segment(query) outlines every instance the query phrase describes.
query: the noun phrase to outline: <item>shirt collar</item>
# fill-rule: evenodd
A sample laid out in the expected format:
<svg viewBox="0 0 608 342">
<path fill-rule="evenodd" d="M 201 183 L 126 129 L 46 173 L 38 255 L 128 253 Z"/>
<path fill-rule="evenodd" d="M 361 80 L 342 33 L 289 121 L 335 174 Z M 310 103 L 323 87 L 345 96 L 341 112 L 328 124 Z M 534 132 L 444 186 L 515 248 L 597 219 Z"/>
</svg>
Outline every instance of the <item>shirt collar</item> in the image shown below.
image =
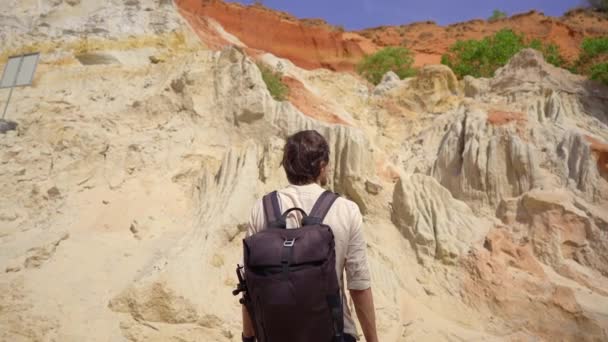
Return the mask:
<svg viewBox="0 0 608 342">
<path fill-rule="evenodd" d="M 313 192 L 318 191 L 323 189 L 319 184 L 315 183 L 309 183 L 311 184 L 302 185 L 298 185 L 290 184 L 289 187 L 294 189 L 298 191 L 299 192 Z"/>
</svg>

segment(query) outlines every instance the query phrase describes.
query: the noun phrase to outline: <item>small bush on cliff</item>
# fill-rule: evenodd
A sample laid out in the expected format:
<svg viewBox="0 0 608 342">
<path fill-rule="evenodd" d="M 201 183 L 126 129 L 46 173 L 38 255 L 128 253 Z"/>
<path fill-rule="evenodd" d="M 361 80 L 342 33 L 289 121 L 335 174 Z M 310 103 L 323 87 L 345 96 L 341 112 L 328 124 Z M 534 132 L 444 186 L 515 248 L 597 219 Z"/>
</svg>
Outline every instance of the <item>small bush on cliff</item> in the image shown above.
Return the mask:
<svg viewBox="0 0 608 342">
<path fill-rule="evenodd" d="M 600 63 L 591 67 L 591 71 L 590 76 L 591 79 L 599 81 L 605 84 L 606 85 L 608 85 L 608 62 L 603 62 L 605 63 Z"/>
<path fill-rule="evenodd" d="M 501 11 L 496 9 L 495 11 L 494 9 L 492 16 L 487 20 L 492 21 L 506 18 L 508 17 L 507 13 Z"/>
<path fill-rule="evenodd" d="M 608 0 L 588 0 L 589 6 L 597 10 L 605 12 L 608 12 Z"/>
<path fill-rule="evenodd" d="M 565 66 L 566 63 L 559 51 L 559 47 L 555 44 L 552 43 L 548 44 L 543 44 L 539 39 L 533 39 L 528 45 L 528 47 L 535 49 L 539 51 L 543 54 L 545 60 L 549 63 L 556 66 L 561 67 Z"/>
<path fill-rule="evenodd" d="M 278 71 L 274 71 L 271 67 L 263 63 L 256 63 L 262 75 L 262 77 L 271 95 L 275 100 L 280 101 L 286 101 L 289 89 L 282 81 L 282 73 Z"/>
<path fill-rule="evenodd" d="M 547 61 L 557 66 L 562 66 L 564 62 L 559 53 L 559 48 L 553 44 L 544 44 L 540 41 L 536 40 L 526 43 L 523 35 L 519 35 L 509 29 L 503 29 L 492 36 L 477 40 L 458 41 L 450 47 L 447 53 L 442 56 L 441 62 L 451 68 L 460 79 L 466 75 L 470 75 L 476 77 L 492 77 L 495 71 L 506 64 L 513 56 L 521 50 L 528 47 L 536 49 L 542 52 Z"/>
<path fill-rule="evenodd" d="M 379 84 L 385 73 L 392 71 L 396 73 L 401 79 L 415 75 L 415 69 L 412 67 L 414 59 L 410 50 L 404 47 L 386 47 L 371 55 L 366 56 L 357 66 L 357 72 L 362 76 L 375 85 Z"/>
<path fill-rule="evenodd" d="M 571 69 L 572 72 L 579 73 L 585 75 L 591 76 L 592 72 L 591 70 L 597 65 L 599 69 L 603 68 L 600 65 L 605 62 L 608 62 L 608 36 L 605 37 L 585 38 L 581 45 L 581 51 L 578 60 L 576 61 Z"/>
<path fill-rule="evenodd" d="M 608 54 L 608 36 L 605 37 L 589 38 L 584 39 L 581 45 L 582 52 L 581 53 L 581 59 L 592 59 L 597 57 L 603 54 Z"/>
<path fill-rule="evenodd" d="M 587 75 L 592 79 L 596 80 L 608 85 L 608 36 L 603 37 L 589 38 L 584 39 L 581 45 L 581 52 L 579 58 L 575 64 L 572 71 Z"/>
</svg>

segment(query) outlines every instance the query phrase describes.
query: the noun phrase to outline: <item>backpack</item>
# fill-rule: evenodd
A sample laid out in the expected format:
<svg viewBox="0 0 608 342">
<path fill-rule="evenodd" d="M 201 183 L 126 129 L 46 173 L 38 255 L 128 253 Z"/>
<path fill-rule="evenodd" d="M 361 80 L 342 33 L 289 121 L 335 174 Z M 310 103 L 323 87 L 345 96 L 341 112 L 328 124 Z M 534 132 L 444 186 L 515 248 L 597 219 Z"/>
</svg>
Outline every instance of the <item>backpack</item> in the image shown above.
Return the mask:
<svg viewBox="0 0 608 342">
<path fill-rule="evenodd" d="M 339 284 L 335 268 L 335 243 L 332 229 L 323 223 L 325 216 L 339 195 L 326 190 L 315 203 L 309 216 L 300 208 L 291 208 L 281 214 L 276 190 L 262 198 L 267 228 L 243 240 L 244 256 L 244 267 L 237 266 L 237 273 L 239 284 L 233 294 L 244 292 L 240 302 L 246 306 L 253 323 L 258 342 L 343 342 L 343 310 Z M 300 228 L 286 229 L 286 217 L 293 211 L 300 211 L 303 216 Z"/>
</svg>

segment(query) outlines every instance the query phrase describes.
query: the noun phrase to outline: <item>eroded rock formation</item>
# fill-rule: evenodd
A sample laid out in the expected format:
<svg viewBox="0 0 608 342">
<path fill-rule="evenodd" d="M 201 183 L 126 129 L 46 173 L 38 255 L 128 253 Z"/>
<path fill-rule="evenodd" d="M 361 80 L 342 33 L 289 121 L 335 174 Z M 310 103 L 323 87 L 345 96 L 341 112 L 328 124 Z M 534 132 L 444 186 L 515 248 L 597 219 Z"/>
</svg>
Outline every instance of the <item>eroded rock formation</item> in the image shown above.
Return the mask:
<svg viewBox="0 0 608 342">
<path fill-rule="evenodd" d="M 392 205 L 393 209 L 392 214 L 394 223 L 411 243 L 419 258 L 423 260 L 424 256 L 430 256 L 447 263 L 453 263 L 468 252 L 468 249 L 486 234 L 490 223 L 474 216 L 472 210 L 464 203 L 454 199 L 448 190 L 442 187 L 434 178 L 420 174 L 402 176 L 395 186 Z"/>
<path fill-rule="evenodd" d="M 352 74 L 300 68 L 297 59 L 308 60 L 310 55 L 295 53 L 292 62 L 231 32 L 234 11 L 253 10 L 217 2 L 203 2 L 224 19 L 207 20 L 183 7 L 201 4 L 181 0 L 179 8 L 166 1 L 139 0 L 117 3 L 42 1 L 38 7 L 15 1 L 1 21 L 3 42 L 13 51 L 43 48 L 43 56 L 33 87 L 16 90 L 9 117 L 19 123 L 17 130 L 0 135 L 0 340 L 10 341 L 235 341 L 240 335 L 240 306 L 230 293 L 235 284 L 234 268 L 241 258 L 241 245 L 251 204 L 262 194 L 287 184 L 279 162 L 286 136 L 302 129 L 316 129 L 328 139 L 332 151 L 330 187 L 356 202 L 363 212 L 381 340 L 393 341 L 422 340 L 572 340 L 599 341 L 608 339 L 608 264 L 606 148 L 608 143 L 606 87 L 548 65 L 537 52 L 524 50 L 491 79 L 459 79 L 445 66 L 426 66 L 417 77 L 400 80 L 389 73 L 375 89 Z M 251 55 L 273 66 L 281 65 L 293 92 L 284 103 L 273 100 Z M 341 70 L 343 60 L 331 54 L 319 58 Z M 277 15 L 260 8 L 253 8 L 261 19 Z M 513 20 L 545 20 L 533 13 Z M 304 25 L 286 16 L 285 26 Z M 304 31 L 301 44 L 311 37 Z"/>
</svg>

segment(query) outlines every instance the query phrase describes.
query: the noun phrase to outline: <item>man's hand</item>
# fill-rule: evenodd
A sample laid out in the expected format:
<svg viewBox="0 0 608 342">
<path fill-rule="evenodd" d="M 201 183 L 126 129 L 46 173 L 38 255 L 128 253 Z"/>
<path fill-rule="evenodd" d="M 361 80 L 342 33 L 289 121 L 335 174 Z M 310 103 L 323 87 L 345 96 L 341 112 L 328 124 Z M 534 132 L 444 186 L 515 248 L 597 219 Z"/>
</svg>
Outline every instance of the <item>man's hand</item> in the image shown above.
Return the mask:
<svg viewBox="0 0 608 342">
<path fill-rule="evenodd" d="M 256 342 L 255 340 L 255 336 L 247 337 L 246 338 L 243 334 L 242 336 L 242 342 Z"/>
<path fill-rule="evenodd" d="M 254 341 L 255 339 L 255 332 L 253 328 L 253 324 L 251 320 L 250 316 L 245 306 L 246 305 L 242 305 L 243 330 L 242 337 L 243 337 L 243 341 Z M 250 340 L 247 339 L 250 338 Z"/>
<path fill-rule="evenodd" d="M 371 287 L 365 290 L 350 290 L 350 294 L 354 303 L 357 316 L 367 342 L 378 342 L 375 317 L 375 311 Z"/>
</svg>

